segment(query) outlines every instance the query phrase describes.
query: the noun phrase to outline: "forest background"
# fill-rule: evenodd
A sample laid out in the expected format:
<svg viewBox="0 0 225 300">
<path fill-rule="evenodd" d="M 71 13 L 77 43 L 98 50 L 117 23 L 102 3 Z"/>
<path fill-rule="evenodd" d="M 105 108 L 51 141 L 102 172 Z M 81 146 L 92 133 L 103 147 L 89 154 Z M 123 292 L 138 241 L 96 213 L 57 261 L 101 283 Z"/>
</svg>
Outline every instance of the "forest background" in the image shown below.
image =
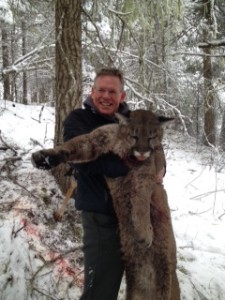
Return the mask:
<svg viewBox="0 0 225 300">
<path fill-rule="evenodd" d="M 140 107 L 155 110 L 168 116 L 176 116 L 176 129 L 185 131 L 198 140 L 213 147 L 220 145 L 224 149 L 225 131 L 224 105 L 221 94 L 225 91 L 224 69 L 225 47 L 225 4 L 223 0 L 161 0 L 145 1 L 125 0 L 87 1 L 17 0 L 5 0 L 0 2 L 1 38 L 2 55 L 0 59 L 2 92 L 1 98 L 25 104 L 43 103 L 56 106 L 56 143 L 60 141 L 62 121 L 69 112 L 80 105 L 90 91 L 90 87 L 96 70 L 104 66 L 116 66 L 124 70 L 126 77 L 127 100 L 132 109 Z"/>
<path fill-rule="evenodd" d="M 140 1 L 130 0 L 118 1 L 106 0 L 102 1 L 60 0 L 0 0 L 1 41 L 0 73 L 0 100 L 6 102 L 1 106 L 0 115 L 6 124 L 5 115 L 14 107 L 20 117 L 24 105 L 33 110 L 37 107 L 35 118 L 41 127 L 46 109 L 55 109 L 55 144 L 61 143 L 62 123 L 66 115 L 73 109 L 80 106 L 89 93 L 96 70 L 102 67 L 111 66 L 119 67 L 125 71 L 126 83 L 127 101 L 132 109 L 139 108 L 151 109 L 167 116 L 177 117 L 172 130 L 192 137 L 191 143 L 188 149 L 193 147 L 193 141 L 202 148 L 203 143 L 208 148 L 211 167 L 225 148 L 225 113 L 224 109 L 225 89 L 224 59 L 225 55 L 225 0 L 146 0 Z M 13 164 L 20 168 L 20 162 L 16 163 L 7 151 L 10 147 L 0 144 L 4 159 L 1 161 L 0 178 L 5 189 L 6 173 L 10 181 L 18 186 L 20 175 L 12 177 L 17 171 Z M 67 183 L 55 173 L 63 191 L 67 190 Z M 74 215 L 63 224 L 69 232 L 69 222 L 74 222 Z M 5 135 L 1 136 L 2 125 L 0 132 L 1 142 L 12 137 Z M 64 246 L 60 236 L 57 251 Z M 11 236 L 19 236 L 13 225 Z M 18 174 L 27 173 L 27 169 L 18 169 Z M 33 217 L 29 211 L 29 219 L 36 219 L 37 211 Z M 50 195 L 45 195 L 42 201 L 48 201 Z M 219 161 L 219 170 L 223 169 L 224 164 Z M 4 201 L 0 207 L 4 215 Z M 33 141 L 33 146 L 37 147 L 37 140 Z M 7 286 L 11 282 L 6 278 Z M 9 200 L 8 192 L 4 195 Z M 36 184 L 40 184 L 40 176 Z M 63 174 L 60 169 L 58 174 Z M 182 170 L 176 173 L 182 174 Z M 222 210 L 219 216 L 223 216 Z M 15 198 L 20 197 L 19 193 Z M 203 299 L 200 294 L 199 299 Z M 29 154 L 26 161 L 30 158 Z"/>
</svg>

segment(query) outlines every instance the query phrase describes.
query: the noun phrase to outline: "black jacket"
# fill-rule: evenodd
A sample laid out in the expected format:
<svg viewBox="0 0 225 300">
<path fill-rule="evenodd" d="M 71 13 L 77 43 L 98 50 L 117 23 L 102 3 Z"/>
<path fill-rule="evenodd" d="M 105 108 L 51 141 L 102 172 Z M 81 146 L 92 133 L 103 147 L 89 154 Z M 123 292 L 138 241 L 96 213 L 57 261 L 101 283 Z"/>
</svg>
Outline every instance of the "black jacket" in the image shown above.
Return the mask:
<svg viewBox="0 0 225 300">
<path fill-rule="evenodd" d="M 93 162 L 76 164 L 73 165 L 77 171 L 76 179 L 78 183 L 75 198 L 75 205 L 78 210 L 82 210 L 112 215 L 114 215 L 111 198 L 108 191 L 104 176 L 115 178 L 117 177 L 127 175 L 128 169 L 119 157 L 111 153 L 103 155 Z M 98 113 L 93 106 L 91 98 L 89 96 L 84 103 L 84 109 L 77 109 L 71 112 L 64 122 L 64 142 L 74 137 L 87 133 L 100 126 L 117 122 L 115 118 L 108 116 L 104 116 Z M 129 112 L 128 107 L 126 103 L 122 103 L 119 108 L 119 112 L 125 115 Z"/>
</svg>

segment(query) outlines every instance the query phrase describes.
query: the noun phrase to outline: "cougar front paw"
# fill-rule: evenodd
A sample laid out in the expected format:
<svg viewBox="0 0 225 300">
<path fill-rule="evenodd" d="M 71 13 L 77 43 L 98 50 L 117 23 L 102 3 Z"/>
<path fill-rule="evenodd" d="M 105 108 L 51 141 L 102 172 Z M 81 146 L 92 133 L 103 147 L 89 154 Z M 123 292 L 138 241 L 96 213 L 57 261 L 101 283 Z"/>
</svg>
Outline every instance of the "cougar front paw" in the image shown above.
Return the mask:
<svg viewBox="0 0 225 300">
<path fill-rule="evenodd" d="M 34 167 L 41 169 L 48 170 L 54 167 L 55 167 L 61 163 L 66 162 L 69 156 L 69 152 L 65 150 L 60 150 L 56 152 L 54 152 L 50 150 L 42 150 L 35 152 L 32 154 L 31 161 Z"/>
</svg>

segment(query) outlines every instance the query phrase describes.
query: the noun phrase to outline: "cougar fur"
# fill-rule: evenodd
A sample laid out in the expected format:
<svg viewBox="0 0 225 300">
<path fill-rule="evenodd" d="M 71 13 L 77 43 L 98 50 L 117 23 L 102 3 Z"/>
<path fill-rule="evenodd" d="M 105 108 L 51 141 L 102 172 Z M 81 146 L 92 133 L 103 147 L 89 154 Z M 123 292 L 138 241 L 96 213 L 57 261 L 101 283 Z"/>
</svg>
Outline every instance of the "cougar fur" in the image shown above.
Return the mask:
<svg viewBox="0 0 225 300">
<path fill-rule="evenodd" d="M 61 163 L 72 162 L 80 163 L 94 160 L 101 155 L 110 151 L 120 156 L 130 167 L 129 175 L 114 179 L 106 178 L 118 221 L 120 232 L 121 246 L 125 265 L 127 289 L 126 300 L 180 300 L 180 291 L 176 271 L 176 246 L 168 203 L 167 196 L 162 184 L 156 183 L 156 175 L 163 167 L 165 163 L 164 153 L 161 143 L 163 135 L 163 124 L 167 123 L 172 118 L 159 117 L 150 111 L 142 110 L 137 110 L 130 113 L 129 119 L 117 114 L 120 124 L 111 124 L 100 127 L 87 134 L 76 137 L 55 148 L 41 150 L 32 154 L 33 165 L 39 168 L 49 169 Z"/>
</svg>

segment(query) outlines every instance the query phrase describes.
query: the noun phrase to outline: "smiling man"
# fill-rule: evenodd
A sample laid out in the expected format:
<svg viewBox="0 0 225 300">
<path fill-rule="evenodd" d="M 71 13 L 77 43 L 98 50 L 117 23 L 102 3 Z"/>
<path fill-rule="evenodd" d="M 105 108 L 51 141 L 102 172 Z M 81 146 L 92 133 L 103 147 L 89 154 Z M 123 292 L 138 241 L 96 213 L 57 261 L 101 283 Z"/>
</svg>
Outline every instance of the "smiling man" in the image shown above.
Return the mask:
<svg viewBox="0 0 225 300">
<path fill-rule="evenodd" d="M 114 115 L 114 114 L 119 108 L 120 104 L 124 101 L 126 94 L 124 90 L 123 89 L 123 79 L 122 74 L 118 71 L 115 72 L 118 76 L 107 75 L 107 70 L 105 69 L 98 73 L 95 79 L 91 94 L 92 100 L 94 105 L 98 111 L 100 113 L 104 115 Z"/>
<path fill-rule="evenodd" d="M 95 161 L 87 163 L 73 165 L 76 170 L 77 188 L 75 205 L 77 209 L 81 211 L 83 230 L 84 273 L 85 277 L 83 293 L 80 300 L 115 300 L 117 299 L 124 268 L 121 256 L 118 224 L 112 204 L 112 201 L 104 178 L 105 176 L 115 178 L 121 176 L 125 176 L 128 172 L 127 166 L 121 161 L 119 157 L 113 154 L 105 154 Z M 84 109 L 77 109 L 71 112 L 64 122 L 64 142 L 76 136 L 87 133 L 100 126 L 117 122 L 114 113 L 118 112 L 125 115 L 129 113 L 128 107 L 124 100 L 126 95 L 124 88 L 124 83 L 123 74 L 120 70 L 112 68 L 101 69 L 96 75 L 90 96 L 84 101 Z"/>
</svg>

